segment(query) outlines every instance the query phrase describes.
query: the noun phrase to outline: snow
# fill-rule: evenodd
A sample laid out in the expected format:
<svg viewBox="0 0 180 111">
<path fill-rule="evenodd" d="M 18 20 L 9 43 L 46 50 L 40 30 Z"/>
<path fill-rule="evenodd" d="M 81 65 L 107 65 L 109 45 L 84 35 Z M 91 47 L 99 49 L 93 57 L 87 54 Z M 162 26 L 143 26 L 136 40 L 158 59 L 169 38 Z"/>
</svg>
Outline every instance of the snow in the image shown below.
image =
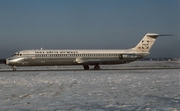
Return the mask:
<svg viewBox="0 0 180 111">
<path fill-rule="evenodd" d="M 142 111 L 180 111 L 180 69 L 157 69 L 155 70 L 105 70 L 75 71 L 72 70 L 68 71 L 32 71 L 0 72 L 0 110 L 11 111 L 15 111 L 42 110 L 65 111 L 69 110 L 76 111 L 120 111 L 118 110 L 127 111 L 135 111 L 133 110 Z M 115 67 L 113 66 L 103 66 L 109 68 Z"/>
</svg>

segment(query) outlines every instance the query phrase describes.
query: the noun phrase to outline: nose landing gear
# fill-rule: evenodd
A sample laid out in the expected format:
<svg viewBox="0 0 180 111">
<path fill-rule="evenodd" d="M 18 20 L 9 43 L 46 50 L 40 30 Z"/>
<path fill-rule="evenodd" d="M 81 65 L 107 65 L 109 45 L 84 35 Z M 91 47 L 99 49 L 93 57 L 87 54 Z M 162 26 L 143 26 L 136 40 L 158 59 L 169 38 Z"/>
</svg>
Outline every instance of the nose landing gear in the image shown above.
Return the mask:
<svg viewBox="0 0 180 111">
<path fill-rule="evenodd" d="M 87 65 L 83 65 L 84 69 L 85 70 L 89 70 L 89 66 Z"/>
<path fill-rule="evenodd" d="M 99 65 L 95 65 L 94 68 L 94 70 L 100 70 L 100 66 Z"/>
<path fill-rule="evenodd" d="M 12 70 L 15 71 L 16 71 L 16 66 L 12 66 Z"/>
</svg>

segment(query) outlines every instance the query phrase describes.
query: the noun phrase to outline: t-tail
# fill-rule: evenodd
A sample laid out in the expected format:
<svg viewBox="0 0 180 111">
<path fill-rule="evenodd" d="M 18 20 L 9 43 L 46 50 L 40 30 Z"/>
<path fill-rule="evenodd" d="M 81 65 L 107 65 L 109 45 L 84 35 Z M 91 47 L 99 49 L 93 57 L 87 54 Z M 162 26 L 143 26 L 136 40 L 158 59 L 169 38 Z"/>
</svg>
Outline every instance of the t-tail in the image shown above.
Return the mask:
<svg viewBox="0 0 180 111">
<path fill-rule="evenodd" d="M 163 35 L 152 33 L 147 33 L 137 45 L 133 48 L 131 49 L 134 50 L 144 52 L 149 52 L 149 51 L 153 45 L 156 40 L 157 37 L 160 36 L 172 36 L 170 35 Z"/>
</svg>

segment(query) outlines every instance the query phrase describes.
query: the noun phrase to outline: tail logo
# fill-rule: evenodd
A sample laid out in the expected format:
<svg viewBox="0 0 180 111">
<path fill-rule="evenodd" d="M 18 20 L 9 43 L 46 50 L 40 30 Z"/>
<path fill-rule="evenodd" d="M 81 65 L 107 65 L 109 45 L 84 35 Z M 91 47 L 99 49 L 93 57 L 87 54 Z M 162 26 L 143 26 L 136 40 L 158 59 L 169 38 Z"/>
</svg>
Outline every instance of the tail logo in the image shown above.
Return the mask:
<svg viewBox="0 0 180 111">
<path fill-rule="evenodd" d="M 149 41 L 147 40 L 142 40 L 142 49 L 149 49 Z"/>
</svg>

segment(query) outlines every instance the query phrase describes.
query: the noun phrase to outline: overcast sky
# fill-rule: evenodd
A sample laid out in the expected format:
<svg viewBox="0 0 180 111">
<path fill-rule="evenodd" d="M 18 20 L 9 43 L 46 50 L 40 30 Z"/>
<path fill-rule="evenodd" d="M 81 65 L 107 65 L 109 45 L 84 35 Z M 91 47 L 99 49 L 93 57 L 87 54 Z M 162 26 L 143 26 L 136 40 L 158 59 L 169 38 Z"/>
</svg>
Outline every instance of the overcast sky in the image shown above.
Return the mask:
<svg viewBox="0 0 180 111">
<path fill-rule="evenodd" d="M 27 49 L 39 49 L 42 47 L 45 49 L 124 49 L 134 47 L 142 38 L 146 33 L 151 32 L 161 34 L 176 34 L 176 36 L 164 37 L 159 37 L 150 51 L 151 53 L 149 57 L 180 57 L 180 1 L 178 0 L 0 0 L 0 58 L 5 58 L 10 56 L 17 51 Z"/>
</svg>

